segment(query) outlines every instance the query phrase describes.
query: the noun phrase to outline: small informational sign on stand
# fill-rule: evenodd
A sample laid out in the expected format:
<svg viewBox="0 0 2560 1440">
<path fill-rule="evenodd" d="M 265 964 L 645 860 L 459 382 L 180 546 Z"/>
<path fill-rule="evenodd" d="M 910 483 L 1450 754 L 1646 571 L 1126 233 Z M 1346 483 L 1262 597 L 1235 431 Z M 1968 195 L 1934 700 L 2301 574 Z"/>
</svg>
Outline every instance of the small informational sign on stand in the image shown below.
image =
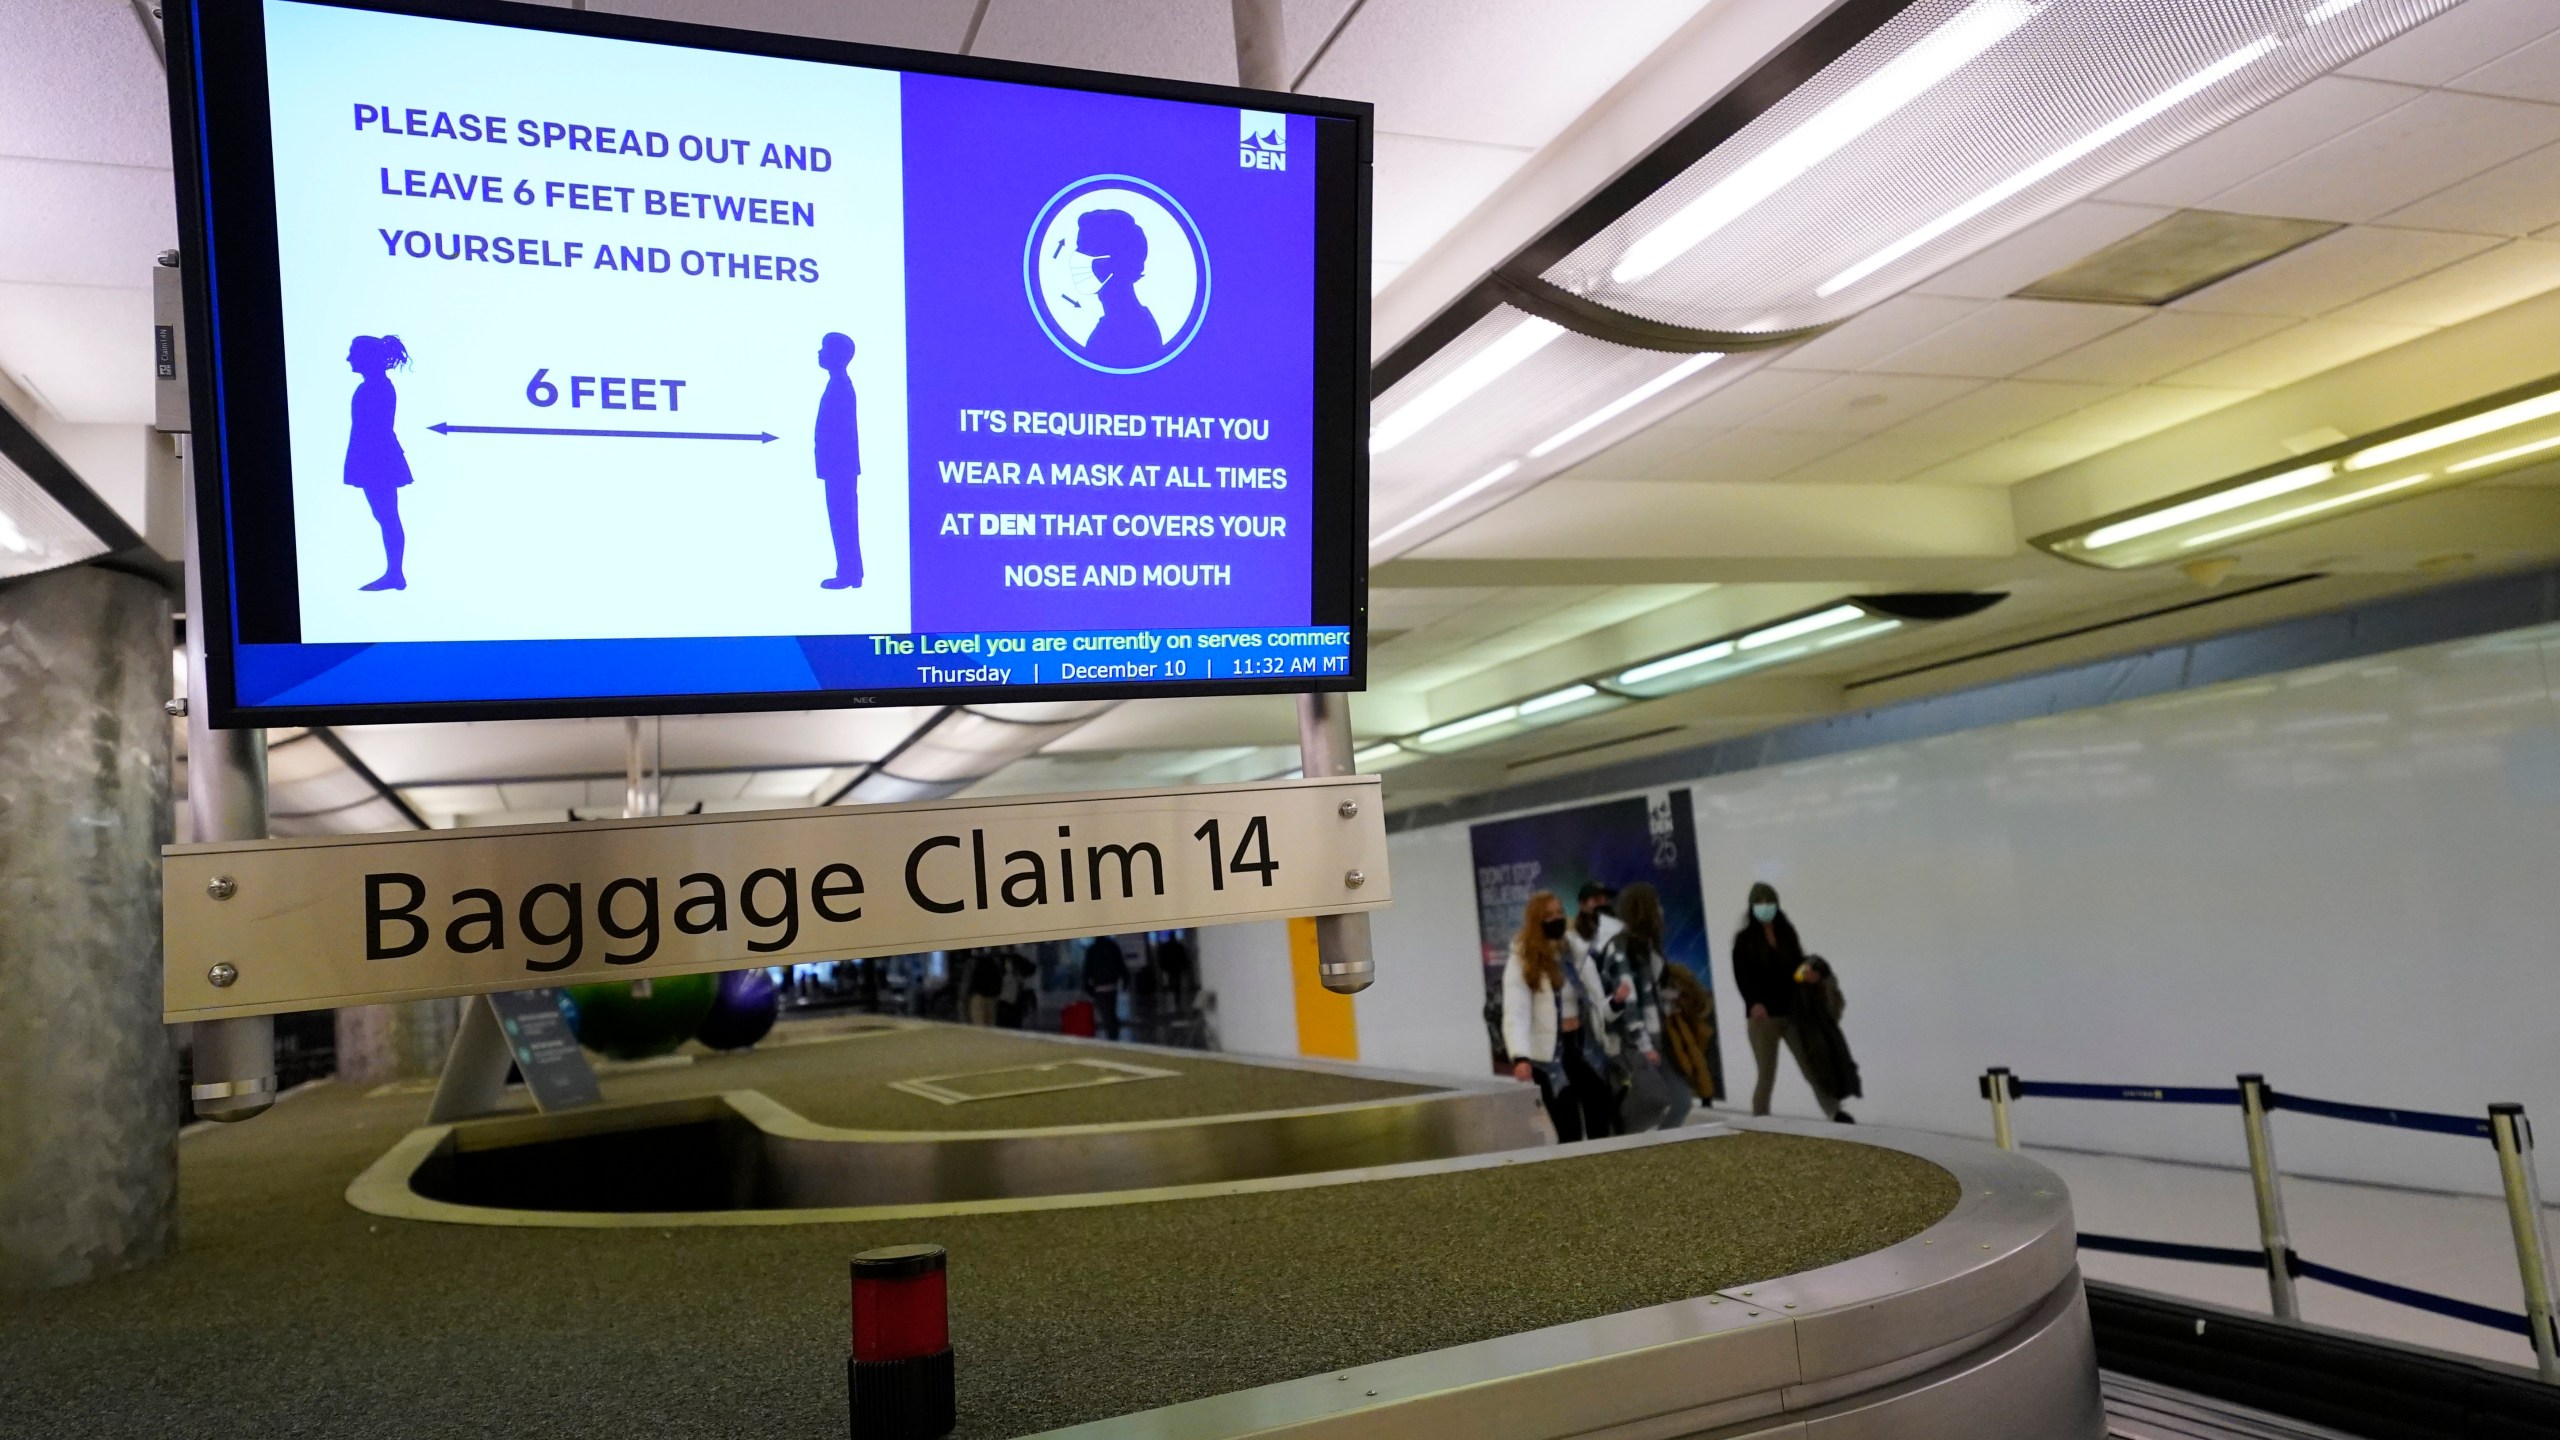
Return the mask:
<svg viewBox="0 0 2560 1440">
<path fill-rule="evenodd" d="M 596 1078 L 568 1021 L 557 988 L 494 992 L 484 997 L 496 1019 L 537 1109 L 547 1112 L 600 1103 L 601 1097 Z"/>
<path fill-rule="evenodd" d="M 1379 909 L 1391 901 L 1379 780 L 1347 777 L 1021 799 L 989 799 L 169 847 L 164 864 L 164 1017 L 169 1023 L 843 958 Z"/>
</svg>

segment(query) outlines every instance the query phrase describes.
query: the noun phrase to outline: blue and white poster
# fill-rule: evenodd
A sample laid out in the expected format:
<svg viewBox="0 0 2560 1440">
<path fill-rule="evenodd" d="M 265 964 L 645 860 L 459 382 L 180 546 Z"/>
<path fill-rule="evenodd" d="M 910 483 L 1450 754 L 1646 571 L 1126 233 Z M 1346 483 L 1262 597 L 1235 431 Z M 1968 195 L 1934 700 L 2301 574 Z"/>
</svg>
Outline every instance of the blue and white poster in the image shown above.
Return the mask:
<svg viewBox="0 0 2560 1440">
<path fill-rule="evenodd" d="M 1699 853 L 1690 792 L 1683 788 L 1476 824 L 1470 828 L 1482 960 L 1489 1001 L 1499 998 L 1501 973 L 1531 896 L 1541 891 L 1554 892 L 1572 917 L 1582 887 L 1595 882 L 1617 891 L 1640 881 L 1654 886 L 1664 910 L 1666 958 L 1690 971 L 1712 995 L 1715 988 L 1699 869 Z M 1709 1046 L 1706 1059 L 1721 1088 L 1722 1071 L 1717 1047 Z"/>
<path fill-rule="evenodd" d="M 1349 673 L 1348 627 L 1316 624 L 1313 585 L 1315 118 L 1061 88 L 885 70 L 267 0 L 266 27 L 297 635 L 240 637 L 241 704 L 303 704 L 487 694 L 1009 686 Z M 558 642 L 652 642 L 619 650 Z"/>
</svg>

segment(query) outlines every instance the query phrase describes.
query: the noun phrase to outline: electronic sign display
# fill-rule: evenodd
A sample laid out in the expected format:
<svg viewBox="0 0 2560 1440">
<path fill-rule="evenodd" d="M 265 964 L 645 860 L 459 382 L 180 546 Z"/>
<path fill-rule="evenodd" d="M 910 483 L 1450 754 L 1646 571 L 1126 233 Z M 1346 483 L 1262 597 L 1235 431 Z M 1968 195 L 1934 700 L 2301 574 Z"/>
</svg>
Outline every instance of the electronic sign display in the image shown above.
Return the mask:
<svg viewBox="0 0 2560 1440">
<path fill-rule="evenodd" d="M 168 7 L 195 393 L 196 477 L 211 708 L 217 725 L 471 718 L 1357 688 L 1364 645 L 1369 110 L 1361 105 L 466 0 L 198 0 Z"/>
</svg>

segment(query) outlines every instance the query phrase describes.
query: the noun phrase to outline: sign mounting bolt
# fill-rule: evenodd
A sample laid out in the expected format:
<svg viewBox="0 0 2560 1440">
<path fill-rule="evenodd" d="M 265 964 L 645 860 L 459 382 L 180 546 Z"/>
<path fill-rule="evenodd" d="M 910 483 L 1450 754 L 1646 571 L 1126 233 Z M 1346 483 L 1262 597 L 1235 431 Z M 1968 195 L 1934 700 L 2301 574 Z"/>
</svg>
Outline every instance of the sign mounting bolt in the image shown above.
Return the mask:
<svg viewBox="0 0 2560 1440">
<path fill-rule="evenodd" d="M 185 717 L 188 713 L 188 701 L 186 697 L 180 696 L 164 702 L 164 712 L 171 717 Z"/>
<path fill-rule="evenodd" d="M 236 966 L 229 962 L 221 962 L 211 966 L 207 973 L 207 980 L 214 988 L 228 988 L 237 981 L 238 974 Z"/>
<path fill-rule="evenodd" d="M 1359 812 L 1359 801 L 1350 799 L 1341 801 L 1338 807 L 1338 812 L 1341 817 L 1347 819 L 1356 817 Z"/>
<path fill-rule="evenodd" d="M 1346 872 L 1344 879 L 1345 887 L 1357 889 L 1364 885 L 1367 878 L 1364 871 L 1357 869 L 1353 869 Z"/>
<path fill-rule="evenodd" d="M 209 896 L 216 901 L 226 901 L 236 895 L 238 888 L 237 882 L 229 875 L 217 875 L 208 882 L 206 889 Z"/>
</svg>

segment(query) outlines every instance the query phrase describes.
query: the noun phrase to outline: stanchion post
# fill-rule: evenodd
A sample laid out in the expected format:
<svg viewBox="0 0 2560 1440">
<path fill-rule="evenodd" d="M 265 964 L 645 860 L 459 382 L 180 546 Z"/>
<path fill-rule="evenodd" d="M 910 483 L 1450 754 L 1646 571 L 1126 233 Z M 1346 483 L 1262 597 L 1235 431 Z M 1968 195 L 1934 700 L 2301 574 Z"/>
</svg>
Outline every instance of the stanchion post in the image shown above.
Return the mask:
<svg viewBox="0 0 2560 1440">
<path fill-rule="evenodd" d="M 2560 1384 L 2560 1322 L 2555 1322 L 2552 1254 L 2539 1195 L 2531 1129 L 2520 1104 L 2505 1103 L 2489 1106 L 2490 1137 L 2496 1148 L 2524 1292 L 2526 1314 L 2541 1379 Z"/>
<path fill-rule="evenodd" d="M 191 444 L 183 472 L 186 557 L 188 707 L 188 804 L 195 843 L 268 838 L 267 745 L 263 729 L 211 729 L 203 640 L 208 626 L 227 622 L 208 611 L 203 595 Z M 191 1105 L 198 1118 L 226 1122 L 250 1119 L 273 1106 L 277 1088 L 271 1015 L 197 1022 L 192 1039 Z M 234 893 L 226 876 L 214 881 L 213 898 L 227 901 Z M 216 986 L 230 983 L 217 975 Z"/>
<path fill-rule="evenodd" d="M 2281 1320 L 2299 1319 L 2298 1303 L 2290 1266 L 2291 1250 L 2269 1122 L 2268 1088 L 2261 1074 L 2245 1074 L 2237 1076 L 2248 1154 L 2268 1278 L 2272 1313 Z"/>
<path fill-rule="evenodd" d="M 1995 1145 L 2000 1149 L 2011 1151 L 2016 1149 L 2009 1104 L 2014 1096 L 2015 1079 L 2007 1066 L 1989 1068 L 1979 1080 L 1980 1092 L 1991 1104 Z"/>
<path fill-rule="evenodd" d="M 1347 694 L 1336 692 L 1303 693 L 1297 697 L 1303 773 L 1308 779 L 1355 774 Z M 1324 989 L 1350 995 L 1368 988 L 1375 976 L 1368 913 L 1315 916 L 1319 977 Z M 1357 801 L 1343 800 L 1345 820 L 1356 814 Z M 1360 877 L 1346 876 L 1347 883 L 1359 885 Z"/>
</svg>

